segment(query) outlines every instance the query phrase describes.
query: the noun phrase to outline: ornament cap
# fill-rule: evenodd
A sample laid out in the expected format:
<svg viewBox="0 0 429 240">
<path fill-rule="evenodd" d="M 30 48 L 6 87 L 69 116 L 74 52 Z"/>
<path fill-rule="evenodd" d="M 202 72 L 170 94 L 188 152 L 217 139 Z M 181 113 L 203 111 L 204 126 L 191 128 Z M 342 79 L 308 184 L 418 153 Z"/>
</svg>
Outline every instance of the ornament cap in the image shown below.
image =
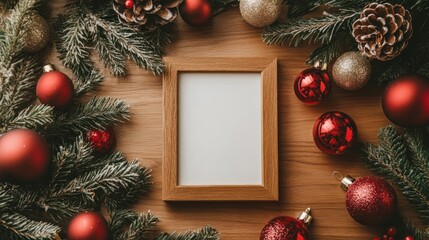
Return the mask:
<svg viewBox="0 0 429 240">
<path fill-rule="evenodd" d="M 43 73 L 46 73 L 50 72 L 55 71 L 55 66 L 52 64 L 47 64 L 43 66 Z"/>
<path fill-rule="evenodd" d="M 340 183 L 341 188 L 345 191 L 347 191 L 349 187 L 355 180 L 354 178 L 349 175 L 348 175 L 341 180 L 341 185 Z"/>
<path fill-rule="evenodd" d="M 308 207 L 305 211 L 301 212 L 300 213 L 297 218 L 298 220 L 303 222 L 304 224 L 308 225 L 310 224 L 312 220 L 312 216 L 310 214 L 311 210 L 312 209 Z"/>
</svg>

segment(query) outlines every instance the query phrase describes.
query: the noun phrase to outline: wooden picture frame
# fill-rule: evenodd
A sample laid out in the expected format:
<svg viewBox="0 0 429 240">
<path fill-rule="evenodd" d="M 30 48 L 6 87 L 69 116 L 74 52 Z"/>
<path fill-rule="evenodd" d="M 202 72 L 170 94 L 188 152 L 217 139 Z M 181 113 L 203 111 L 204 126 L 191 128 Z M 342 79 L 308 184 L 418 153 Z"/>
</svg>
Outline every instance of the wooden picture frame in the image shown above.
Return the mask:
<svg viewBox="0 0 429 240">
<path fill-rule="evenodd" d="M 164 137 L 164 150 L 162 170 L 162 200 L 167 201 L 279 201 L 278 176 L 278 135 L 277 126 L 278 122 L 277 109 L 277 59 L 269 58 L 213 58 L 165 58 L 166 66 L 163 81 L 163 105 Z M 260 73 L 261 105 L 261 157 L 261 170 L 262 180 L 261 184 L 241 185 L 180 185 L 178 173 L 179 165 L 178 153 L 179 147 L 178 110 L 179 78 L 180 73 L 194 73 Z"/>
</svg>

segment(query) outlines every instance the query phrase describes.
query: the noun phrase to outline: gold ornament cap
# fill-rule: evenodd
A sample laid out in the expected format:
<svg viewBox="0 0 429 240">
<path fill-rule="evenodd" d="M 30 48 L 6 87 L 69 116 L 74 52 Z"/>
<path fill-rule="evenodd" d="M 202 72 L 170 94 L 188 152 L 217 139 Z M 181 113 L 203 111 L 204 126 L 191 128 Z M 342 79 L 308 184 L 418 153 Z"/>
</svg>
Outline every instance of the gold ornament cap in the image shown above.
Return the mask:
<svg viewBox="0 0 429 240">
<path fill-rule="evenodd" d="M 50 72 L 55 71 L 55 66 L 52 64 L 47 64 L 43 66 L 43 73 L 46 73 Z"/>
<path fill-rule="evenodd" d="M 355 182 L 355 178 L 351 177 L 350 175 L 346 175 L 346 177 L 343 177 L 342 174 L 336 171 L 336 172 L 333 173 L 334 177 L 341 182 L 340 185 L 343 190 L 346 191 L 348 190 L 350 185 L 351 185 Z"/>
<path fill-rule="evenodd" d="M 310 224 L 312 220 L 312 216 L 310 214 L 311 210 L 312 209 L 308 207 L 305 211 L 300 212 L 300 213 L 297 218 L 298 220 L 303 222 L 304 224 L 308 225 Z"/>
</svg>

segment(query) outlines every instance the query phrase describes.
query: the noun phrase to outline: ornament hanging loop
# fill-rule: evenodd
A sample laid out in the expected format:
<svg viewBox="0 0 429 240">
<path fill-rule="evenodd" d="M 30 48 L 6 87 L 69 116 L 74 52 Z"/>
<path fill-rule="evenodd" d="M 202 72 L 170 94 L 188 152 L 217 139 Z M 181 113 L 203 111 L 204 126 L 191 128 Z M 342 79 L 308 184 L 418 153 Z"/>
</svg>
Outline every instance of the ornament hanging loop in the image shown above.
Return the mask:
<svg viewBox="0 0 429 240">
<path fill-rule="evenodd" d="M 336 171 L 333 173 L 333 176 L 339 181 L 341 181 L 343 178 L 343 176 L 340 172 Z"/>
</svg>

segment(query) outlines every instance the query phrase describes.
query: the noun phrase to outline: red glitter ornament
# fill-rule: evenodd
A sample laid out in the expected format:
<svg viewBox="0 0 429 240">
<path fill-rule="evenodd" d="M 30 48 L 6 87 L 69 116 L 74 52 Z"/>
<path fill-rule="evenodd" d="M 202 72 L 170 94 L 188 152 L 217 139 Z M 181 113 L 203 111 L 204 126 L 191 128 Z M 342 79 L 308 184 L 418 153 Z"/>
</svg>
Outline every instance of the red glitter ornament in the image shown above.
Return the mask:
<svg viewBox="0 0 429 240">
<path fill-rule="evenodd" d="M 311 240 L 308 232 L 307 225 L 311 223 L 312 218 L 309 214 L 310 212 L 310 208 L 308 208 L 304 211 L 299 214 L 298 218 L 294 218 L 286 216 L 277 217 L 273 219 L 263 228 L 260 236 L 260 240 Z"/>
<path fill-rule="evenodd" d="M 125 4 L 125 8 L 129 9 L 133 9 L 134 5 L 134 1 L 132 0 L 126 0 L 124 6 Z"/>
<path fill-rule="evenodd" d="M 55 71 L 53 65 L 48 64 L 43 67 L 44 73 L 38 81 L 36 88 L 36 94 L 40 102 L 51 106 L 60 108 L 65 106 L 70 103 L 73 97 L 74 93 L 74 89 L 73 84 L 69 77 L 63 73 L 59 71 Z"/>
<path fill-rule="evenodd" d="M 100 214 L 93 212 L 84 212 L 75 216 L 71 221 L 68 226 L 67 235 L 69 240 L 105 240 L 109 239 L 108 227 L 106 221 Z"/>
<path fill-rule="evenodd" d="M 210 0 L 184 0 L 179 6 L 179 11 L 181 16 L 184 21 L 190 25 L 195 26 L 202 26 L 207 24 L 211 21 L 213 12 L 212 5 Z"/>
<path fill-rule="evenodd" d="M 417 127 L 424 126 L 429 124 L 429 85 L 427 80 L 415 75 L 407 75 L 399 78 L 391 83 L 386 89 L 383 95 L 382 102 L 383 109 L 385 114 L 389 120 L 398 125 L 405 127 Z"/>
<path fill-rule="evenodd" d="M 15 129 L 6 133 L 0 137 L 0 173 L 1 177 L 5 177 L 6 179 L 21 182 L 21 181 L 30 182 L 40 179 L 45 173 L 48 167 L 50 158 L 50 153 L 48 145 L 44 139 L 37 133 L 31 130 L 25 129 Z"/>
<path fill-rule="evenodd" d="M 115 143 L 115 139 L 114 135 L 113 130 L 112 128 L 108 128 L 104 130 L 92 130 L 87 132 L 87 139 L 91 144 L 95 152 L 99 154 L 103 154 L 109 152 L 113 147 Z"/>
<path fill-rule="evenodd" d="M 351 117 L 343 112 L 334 111 L 325 113 L 318 118 L 315 123 L 313 129 L 313 135 L 314 141 L 317 146 L 322 152 L 330 154 L 341 154 L 346 152 L 353 146 L 357 139 L 357 127 L 355 123 Z"/>
<path fill-rule="evenodd" d="M 397 197 L 395 192 L 391 185 L 381 177 L 373 176 L 367 176 L 356 180 L 350 176 L 347 176 L 341 180 L 341 187 L 346 191 L 346 207 L 348 212 L 353 219 L 362 224 L 370 226 L 376 226 L 385 224 L 389 222 L 397 211 Z M 397 233 L 393 230 L 389 230 L 389 234 L 394 234 L 387 236 L 392 236 Z"/>
<path fill-rule="evenodd" d="M 327 98 L 330 93 L 332 86 L 332 82 L 330 78 L 328 73 L 317 68 L 308 68 L 300 73 L 295 79 L 294 88 L 295 93 L 299 100 L 307 104 L 311 105 L 320 104 L 323 100 Z"/>
</svg>

